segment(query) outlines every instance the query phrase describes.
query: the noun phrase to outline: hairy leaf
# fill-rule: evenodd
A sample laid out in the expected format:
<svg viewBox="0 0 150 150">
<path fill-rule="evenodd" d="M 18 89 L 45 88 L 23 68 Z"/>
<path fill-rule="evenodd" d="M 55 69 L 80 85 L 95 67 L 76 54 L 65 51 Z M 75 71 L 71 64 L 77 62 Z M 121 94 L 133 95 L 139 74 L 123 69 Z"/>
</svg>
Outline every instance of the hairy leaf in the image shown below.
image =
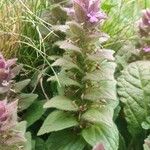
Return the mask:
<svg viewBox="0 0 150 150">
<path fill-rule="evenodd" d="M 46 109 L 43 108 L 43 103 L 44 105 L 45 101 L 36 101 L 38 102 L 34 103 L 30 106 L 25 114 L 24 120 L 25 119 L 27 121 L 27 125 L 28 127 L 34 123 L 41 118 L 41 116 L 45 113 Z"/>
<path fill-rule="evenodd" d="M 144 146 L 144 150 L 150 150 L 150 136 L 149 136 L 145 139 L 144 143 L 143 148 Z"/>
<path fill-rule="evenodd" d="M 82 115 L 82 119 L 86 120 L 92 123 L 98 123 L 96 124 L 103 123 L 109 126 L 110 124 L 110 127 L 113 123 L 112 119 L 113 117 L 113 110 L 111 108 L 104 106 L 100 107 L 102 108 L 92 108 L 88 110 Z"/>
<path fill-rule="evenodd" d="M 70 51 L 81 52 L 80 48 L 76 46 L 71 43 L 70 43 L 67 41 L 59 41 L 55 43 L 57 44 L 55 45 L 57 45 L 62 49 L 67 50 L 65 51 L 69 50 Z"/>
<path fill-rule="evenodd" d="M 72 131 L 67 131 L 63 130 L 63 131 L 56 132 L 51 134 L 46 142 L 46 144 L 47 150 L 83 150 L 85 146 L 86 142 L 84 140 L 81 136 L 76 134 L 77 133 L 72 133 Z"/>
<path fill-rule="evenodd" d="M 21 92 L 30 82 L 32 80 L 29 79 L 28 79 L 15 83 L 14 88 L 13 88 L 17 94 L 18 93 Z"/>
<path fill-rule="evenodd" d="M 120 96 L 120 100 L 124 103 L 124 112 L 128 123 L 129 129 L 132 134 L 138 134 L 142 133 L 142 127 L 141 125 L 146 119 L 150 114 L 150 69 L 150 61 L 139 61 L 137 62 L 131 63 L 129 66 L 124 69 L 122 74 L 119 78 L 118 81 L 118 85 L 119 87 L 118 92 Z"/>
<path fill-rule="evenodd" d="M 23 93 L 18 96 L 19 102 L 19 111 L 21 111 L 27 109 L 34 101 L 35 100 L 36 100 L 38 96 L 39 95 L 35 94 L 30 93 L 32 94 L 27 94 Z"/>
<path fill-rule="evenodd" d="M 56 108 L 61 110 L 72 111 L 78 111 L 78 107 L 75 102 L 76 101 L 71 100 L 66 97 L 62 96 L 58 96 L 54 97 L 45 103 L 44 108 Z"/>
<path fill-rule="evenodd" d="M 76 81 L 68 77 L 66 73 L 64 72 L 66 71 L 62 71 L 56 76 L 58 77 L 54 76 L 53 76 L 49 78 L 48 77 L 48 81 L 55 81 L 59 80 L 60 85 L 63 86 L 74 86 L 81 87 L 81 85 Z"/>
<path fill-rule="evenodd" d="M 82 135 L 87 142 L 92 146 L 94 146 L 99 143 L 103 144 L 106 150 L 117 150 L 118 148 L 119 142 L 118 144 L 119 140 L 119 137 L 117 129 L 115 125 L 109 126 L 108 126 L 105 124 L 100 124 L 98 125 L 92 125 L 89 127 L 88 127 L 82 131 Z"/>
<path fill-rule="evenodd" d="M 74 117 L 69 113 L 61 111 L 56 111 L 58 110 L 54 111 L 48 115 L 48 116 L 44 122 L 38 133 L 38 135 L 43 135 L 43 134 L 55 131 L 57 131 L 68 128 L 75 126 L 79 125 L 78 124 L 78 123 Z"/>
</svg>

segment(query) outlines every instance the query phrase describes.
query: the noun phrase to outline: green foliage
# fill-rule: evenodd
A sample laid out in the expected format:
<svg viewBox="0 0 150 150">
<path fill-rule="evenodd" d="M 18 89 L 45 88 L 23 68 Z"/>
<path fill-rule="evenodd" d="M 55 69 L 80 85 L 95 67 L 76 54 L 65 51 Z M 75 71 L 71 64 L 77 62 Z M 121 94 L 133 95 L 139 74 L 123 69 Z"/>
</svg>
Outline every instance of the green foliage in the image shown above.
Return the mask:
<svg viewBox="0 0 150 150">
<path fill-rule="evenodd" d="M 73 115 L 69 113 L 66 113 L 62 111 L 56 111 L 58 110 L 54 111 L 48 115 L 48 116 L 45 120 L 43 124 L 38 133 L 38 135 L 43 135 L 43 134 L 55 131 L 57 131 L 68 128 L 75 126 L 79 125 L 78 124 L 78 123 Z"/>
<path fill-rule="evenodd" d="M 46 146 L 48 150 L 52 149 L 59 150 L 71 150 L 69 149 L 74 150 L 83 150 L 86 144 L 86 143 L 83 138 L 78 135 L 76 135 L 78 134 L 74 132 L 74 134 L 71 133 L 73 132 L 69 130 L 65 130 L 63 131 L 55 132 L 50 135 L 46 142 Z"/>
<path fill-rule="evenodd" d="M 128 122 L 129 129 L 131 133 L 135 135 L 137 134 L 141 134 L 142 130 L 142 124 L 150 114 L 149 108 L 150 92 L 149 87 L 150 89 L 150 69 L 149 71 L 150 66 L 150 62 L 148 61 L 138 61 L 140 62 L 135 62 L 131 64 L 124 70 L 122 75 L 119 77 L 118 82 L 119 88 L 118 92 L 120 96 L 121 101 L 124 103 L 124 110 L 127 122 Z"/>
</svg>

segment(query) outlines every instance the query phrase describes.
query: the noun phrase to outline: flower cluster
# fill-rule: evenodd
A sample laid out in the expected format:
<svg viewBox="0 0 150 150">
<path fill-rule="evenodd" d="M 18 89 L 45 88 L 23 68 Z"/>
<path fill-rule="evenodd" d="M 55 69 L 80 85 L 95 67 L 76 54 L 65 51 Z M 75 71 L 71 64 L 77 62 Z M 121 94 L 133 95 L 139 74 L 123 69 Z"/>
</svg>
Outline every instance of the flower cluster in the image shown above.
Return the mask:
<svg viewBox="0 0 150 150">
<path fill-rule="evenodd" d="M 90 24 L 90 26 L 95 25 L 96 25 L 106 18 L 106 16 L 103 12 L 99 10 L 99 6 L 100 2 L 99 0 L 75 0 L 73 1 L 74 9 L 74 15 L 77 22 L 81 23 Z"/>
<path fill-rule="evenodd" d="M 9 99 L 10 88 L 12 84 L 11 80 L 15 77 L 16 73 L 16 72 L 13 66 L 16 64 L 16 60 L 18 59 L 13 59 L 5 60 L 5 59 L 1 53 L 0 56 L 0 96 L 5 98 L 3 99 L 5 100 L 0 100 L 0 147 L 6 147 L 6 149 L 11 149 L 12 147 L 16 149 L 16 146 L 18 146 L 18 144 L 23 142 L 25 139 L 23 133 L 18 130 L 17 129 L 18 124 L 17 115 L 18 101 L 16 101 L 8 102 L 7 99 Z M 17 68 L 16 69 L 17 71 Z"/>
<path fill-rule="evenodd" d="M 15 75 L 12 69 L 12 66 L 16 64 L 16 60 L 18 59 L 10 59 L 6 61 L 3 56 L 4 55 L 0 54 L 0 86 L 2 90 L 0 91 L 6 92 L 8 87 L 9 87 L 10 83 L 10 81 Z"/>
<path fill-rule="evenodd" d="M 0 131 L 4 131 L 14 126 L 15 124 L 16 126 L 17 120 L 17 115 L 16 117 L 17 111 L 17 103 L 16 101 L 11 103 L 7 103 L 7 101 L 5 100 L 1 101 L 0 102 Z"/>
<path fill-rule="evenodd" d="M 1 140 L 0 144 L 10 146 L 23 141 L 25 140 L 24 137 L 21 132 L 20 132 L 16 130 L 15 131 L 15 127 L 16 127 L 18 123 L 17 118 L 17 108 L 18 102 L 16 101 L 9 103 L 8 104 L 7 100 L 3 100 L 1 101 L 0 102 L 0 136 Z"/>
<path fill-rule="evenodd" d="M 143 15 L 139 22 L 139 31 L 141 36 L 144 40 L 142 41 L 144 42 L 143 49 L 144 52 L 150 52 L 150 41 L 144 39 L 148 39 L 150 36 L 150 9 L 145 9 L 147 10 L 143 10 Z"/>
<path fill-rule="evenodd" d="M 150 34 L 150 9 L 145 9 L 147 10 L 143 10 L 143 15 L 139 22 L 139 28 L 141 36 L 149 36 Z"/>
</svg>

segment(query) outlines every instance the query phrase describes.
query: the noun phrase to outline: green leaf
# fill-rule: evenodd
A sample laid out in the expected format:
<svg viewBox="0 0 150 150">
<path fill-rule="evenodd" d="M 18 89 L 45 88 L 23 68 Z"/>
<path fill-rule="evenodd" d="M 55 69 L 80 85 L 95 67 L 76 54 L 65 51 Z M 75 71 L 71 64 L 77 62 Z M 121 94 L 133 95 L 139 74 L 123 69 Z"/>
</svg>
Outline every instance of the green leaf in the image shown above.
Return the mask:
<svg viewBox="0 0 150 150">
<path fill-rule="evenodd" d="M 46 143 L 47 150 L 83 150 L 85 146 L 86 143 L 83 138 L 75 133 L 74 133 L 71 131 L 67 131 L 63 130 L 63 131 L 56 132 L 51 134 L 48 139 Z"/>
<path fill-rule="evenodd" d="M 89 101 L 101 102 L 99 101 L 105 102 L 114 101 L 114 103 L 117 99 L 116 94 L 116 81 L 114 80 L 115 81 L 110 82 L 112 81 L 103 81 L 99 82 L 99 87 L 91 87 L 91 86 L 87 88 L 84 95 L 84 99 L 91 100 Z"/>
<path fill-rule="evenodd" d="M 143 123 L 142 121 L 142 125 L 143 129 L 147 130 L 150 129 L 150 117 L 149 115 Z"/>
<path fill-rule="evenodd" d="M 114 73 L 116 65 L 115 63 L 109 62 L 105 62 L 101 64 L 99 68 L 101 69 L 98 69 L 86 74 L 86 77 L 85 75 L 84 80 L 90 80 L 99 82 L 105 80 L 111 80 L 107 82 L 115 81 L 114 80 Z"/>
<path fill-rule="evenodd" d="M 32 141 L 31 143 L 32 139 L 31 134 L 30 132 L 27 132 L 26 135 L 25 135 L 27 140 L 25 144 L 24 150 L 32 150 Z"/>
<path fill-rule="evenodd" d="M 17 94 L 18 93 L 21 92 L 30 82 L 32 80 L 29 79 L 28 79 L 15 83 L 14 88 L 13 88 Z"/>
<path fill-rule="evenodd" d="M 71 43 L 70 43 L 67 41 L 59 41 L 54 44 L 58 45 L 61 49 L 67 50 L 66 51 L 68 50 L 69 51 L 81 52 L 80 48 L 76 46 Z"/>
<path fill-rule="evenodd" d="M 99 124 L 103 123 L 109 126 L 111 126 L 113 123 L 112 119 L 113 117 L 113 109 L 110 109 L 112 108 L 105 106 L 100 107 L 102 108 L 92 108 L 88 110 L 83 114 L 81 118 L 92 123 L 96 123 Z"/>
<path fill-rule="evenodd" d="M 150 134 L 144 141 L 144 146 L 143 144 L 144 150 L 150 150 Z"/>
<path fill-rule="evenodd" d="M 80 70 L 80 69 L 75 63 L 74 64 L 70 58 L 67 58 L 63 57 L 65 58 L 60 58 L 55 61 L 52 65 L 54 68 L 54 66 L 58 66 L 63 67 L 64 70 L 69 70 L 74 68 Z"/>
<path fill-rule="evenodd" d="M 53 76 L 47 79 L 49 80 L 46 81 L 55 81 L 59 80 L 60 85 L 64 87 L 67 86 L 74 86 L 81 87 L 81 85 L 76 81 L 68 77 L 68 76 L 65 71 L 61 71 L 57 76 L 58 77 L 54 76 Z"/>
<path fill-rule="evenodd" d="M 20 132 L 24 135 L 26 131 L 26 127 L 27 123 L 26 121 L 21 121 L 23 122 L 20 122 L 16 125 L 15 130 Z"/>
<path fill-rule="evenodd" d="M 60 111 L 52 111 L 54 112 L 50 113 L 44 122 L 38 133 L 38 135 L 42 135 L 46 133 L 50 133 L 50 132 L 62 130 L 68 128 L 75 126 L 79 125 L 78 124 L 78 123 L 75 118 L 76 117 L 72 116 L 72 114 L 66 112 Z"/>
<path fill-rule="evenodd" d="M 99 50 L 92 54 L 91 54 L 86 55 L 88 56 L 88 60 L 90 60 L 95 61 L 96 59 L 96 61 L 101 63 L 102 62 L 105 60 L 114 61 L 115 59 L 113 55 L 114 55 L 114 51 L 113 50 L 105 49 L 101 49 L 103 50 Z"/>
<path fill-rule="evenodd" d="M 72 111 L 78 111 L 78 107 L 75 102 L 76 101 L 71 100 L 66 97 L 62 96 L 57 96 L 51 99 L 45 103 L 44 108 L 56 108 L 61 110 Z"/>
<path fill-rule="evenodd" d="M 27 94 L 23 93 L 18 96 L 19 102 L 19 111 L 21 111 L 27 109 L 34 101 L 35 100 L 36 100 L 38 96 L 39 95 L 35 94 L 30 93 L 32 94 Z"/>
<path fill-rule="evenodd" d="M 44 140 L 40 138 L 36 138 L 35 150 L 47 150 L 46 147 Z"/>
<path fill-rule="evenodd" d="M 68 24 L 73 35 L 74 34 L 76 36 L 81 38 L 85 36 L 85 32 L 82 26 L 79 24 L 75 22 L 69 22 L 66 24 Z"/>
<path fill-rule="evenodd" d="M 28 127 L 34 123 L 41 118 L 41 116 L 45 113 L 46 109 L 43 108 L 43 106 L 45 102 L 46 101 L 38 101 L 34 103 L 30 106 L 25 114 L 24 119 L 25 120 L 27 121 L 27 125 Z"/>
<path fill-rule="evenodd" d="M 150 69 L 150 61 L 140 61 L 132 63 L 130 65 L 123 70 L 122 74 L 119 78 L 118 81 L 118 85 L 119 87 L 118 92 L 120 96 L 120 100 L 124 103 L 124 111 L 126 119 L 128 123 L 128 127 L 131 133 L 135 135 L 136 134 L 141 134 L 142 132 L 142 124 L 150 114 Z"/>
<path fill-rule="evenodd" d="M 101 143 L 103 144 L 106 150 L 117 150 L 118 148 L 119 142 L 119 138 L 118 131 L 115 125 L 109 126 L 108 126 L 105 124 L 100 124 L 102 125 L 98 124 L 100 125 L 92 125 L 89 127 L 88 127 L 82 131 L 82 135 L 87 142 L 92 146 L 95 146 L 96 144 Z"/>
</svg>

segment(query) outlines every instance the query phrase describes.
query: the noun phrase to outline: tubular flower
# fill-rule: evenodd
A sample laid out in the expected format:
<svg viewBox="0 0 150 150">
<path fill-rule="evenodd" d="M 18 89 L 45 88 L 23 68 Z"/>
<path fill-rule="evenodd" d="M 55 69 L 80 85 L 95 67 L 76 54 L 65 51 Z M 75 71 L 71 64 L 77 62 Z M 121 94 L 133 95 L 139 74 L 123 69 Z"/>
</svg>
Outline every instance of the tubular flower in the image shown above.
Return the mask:
<svg viewBox="0 0 150 150">
<path fill-rule="evenodd" d="M 3 56 L 4 55 L 0 54 L 0 83 L 2 84 L 3 81 L 9 81 L 13 76 L 12 72 L 11 71 L 11 66 L 15 64 L 17 59 L 10 59 L 6 61 Z"/>
<path fill-rule="evenodd" d="M 106 15 L 102 12 L 99 10 L 99 6 L 100 2 L 99 0 L 75 0 L 73 1 L 74 7 L 75 19 L 76 17 L 77 22 L 82 23 L 89 23 L 95 25 L 100 22 L 106 18 Z"/>
<path fill-rule="evenodd" d="M 143 10 L 143 15 L 139 22 L 139 29 L 141 36 L 149 36 L 150 34 L 150 9 L 145 9 L 147 10 Z"/>
</svg>

